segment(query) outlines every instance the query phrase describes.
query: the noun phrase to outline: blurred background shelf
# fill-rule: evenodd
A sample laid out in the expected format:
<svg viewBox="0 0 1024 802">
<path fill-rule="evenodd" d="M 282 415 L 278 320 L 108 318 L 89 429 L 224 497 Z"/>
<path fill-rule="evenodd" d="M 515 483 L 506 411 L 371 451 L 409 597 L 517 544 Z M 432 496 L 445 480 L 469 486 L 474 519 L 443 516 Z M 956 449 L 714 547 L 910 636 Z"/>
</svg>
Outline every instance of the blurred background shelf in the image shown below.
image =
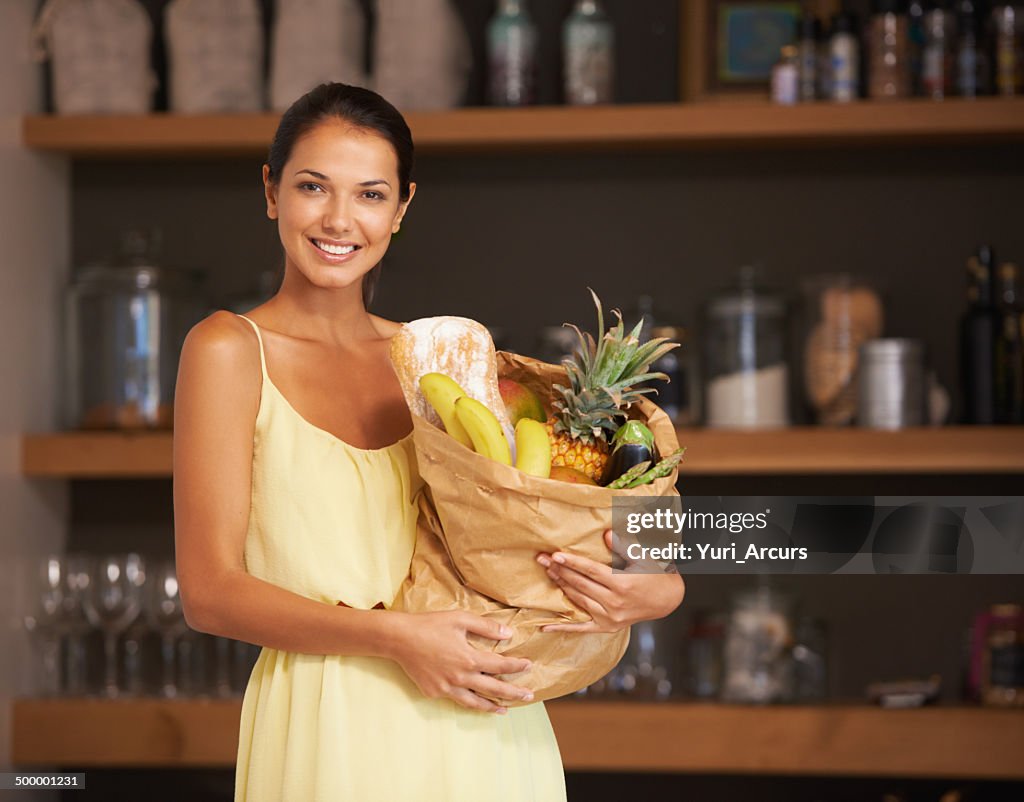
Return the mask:
<svg viewBox="0 0 1024 802">
<path fill-rule="evenodd" d="M 951 99 L 941 103 L 921 99 L 882 103 L 776 105 L 766 102 L 614 105 L 586 108 L 542 106 L 519 109 L 467 108 L 444 112 L 410 113 L 408 119 L 419 152 L 448 152 L 605 149 L 657 146 L 671 148 L 726 149 L 768 146 L 938 144 L 1024 140 L 1024 99 L 981 98 L 972 100 Z M 30 116 L 23 119 L 22 140 L 27 147 L 81 157 L 125 158 L 138 156 L 174 158 L 183 156 L 264 155 L 280 116 L 276 114 L 194 115 L 158 114 L 123 116 Z"/>
<path fill-rule="evenodd" d="M 1024 427 L 933 427 L 889 432 L 851 428 L 840 429 L 801 427 L 770 431 L 746 432 L 685 428 L 676 429 L 680 444 L 688 447 L 681 469 L 681 475 L 828 474 L 913 474 L 1024 473 Z M 25 435 L 22 441 L 22 473 L 34 478 L 159 478 L 171 475 L 172 447 L 170 432 L 136 433 L 104 432 L 72 432 Z"/>
<path fill-rule="evenodd" d="M 562 701 L 547 705 L 567 771 L 699 772 L 849 776 L 950 777 L 1024 780 L 1024 712 L 973 708 L 933 708 L 890 710 L 864 706 L 766 707 L 674 703 L 660 704 Z M 20 699 L 13 706 L 13 759 L 15 766 L 81 766 L 215 767 L 235 764 L 240 700 L 128 701 Z"/>
</svg>

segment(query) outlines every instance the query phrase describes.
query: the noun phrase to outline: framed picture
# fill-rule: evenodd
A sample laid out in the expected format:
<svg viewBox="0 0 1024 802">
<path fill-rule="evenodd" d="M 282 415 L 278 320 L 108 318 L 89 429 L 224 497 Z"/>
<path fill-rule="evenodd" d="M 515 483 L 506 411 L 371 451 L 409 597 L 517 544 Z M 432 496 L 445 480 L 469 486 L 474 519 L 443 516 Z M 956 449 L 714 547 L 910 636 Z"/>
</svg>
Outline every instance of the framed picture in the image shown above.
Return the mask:
<svg viewBox="0 0 1024 802">
<path fill-rule="evenodd" d="M 795 41 L 801 9 L 801 2 L 773 0 L 682 0 L 681 15 L 681 84 L 684 100 L 733 99 L 763 98 L 768 91 L 772 66 L 778 61 L 781 47 Z"/>
</svg>

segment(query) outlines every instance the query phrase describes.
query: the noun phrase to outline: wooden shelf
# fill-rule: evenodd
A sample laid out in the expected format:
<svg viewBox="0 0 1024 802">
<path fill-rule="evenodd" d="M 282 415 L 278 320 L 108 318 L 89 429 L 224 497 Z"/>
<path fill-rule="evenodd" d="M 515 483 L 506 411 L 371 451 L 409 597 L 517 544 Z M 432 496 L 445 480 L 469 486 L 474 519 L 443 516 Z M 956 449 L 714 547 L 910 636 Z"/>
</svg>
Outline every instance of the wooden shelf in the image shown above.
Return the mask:
<svg viewBox="0 0 1024 802">
<path fill-rule="evenodd" d="M 111 432 L 74 432 L 28 435 L 22 440 L 22 472 L 25 476 L 40 478 L 160 478 L 171 476 L 172 468 L 172 435 L 168 431 L 131 433 Z"/>
<path fill-rule="evenodd" d="M 801 427 L 770 431 L 744 432 L 683 428 L 677 430 L 680 443 L 688 448 L 680 467 L 682 475 L 828 474 L 931 474 L 1024 473 L 1024 427 L 936 427 L 887 432 L 850 428 Z M 27 435 L 22 440 L 22 474 L 36 478 L 158 478 L 171 476 L 172 458 L 171 433 L 74 432 Z"/>
<path fill-rule="evenodd" d="M 567 771 L 693 772 L 804 775 L 980 778 L 1024 780 L 1024 712 L 966 708 L 926 708 L 911 710 L 885 710 L 868 706 L 762 707 L 672 703 L 660 704 L 561 701 L 547 705 Z M 240 701 L 169 701 L 29 700 L 14 701 L 12 761 L 16 767 L 51 766 L 137 766 L 168 767 L 233 766 L 236 756 Z"/>
<path fill-rule="evenodd" d="M 848 104 L 813 103 L 788 107 L 763 102 L 618 105 L 585 108 L 554 106 L 519 109 L 471 108 L 407 115 L 419 152 L 610 149 L 636 147 L 695 148 L 746 148 L 767 146 L 866 145 L 948 143 L 981 143 L 1024 140 L 1024 98 L 983 98 L 940 102 L 921 99 L 884 103 L 866 101 Z M 23 120 L 23 143 L 30 148 L 83 157 L 113 158 L 248 155 L 265 156 L 279 118 L 278 114 L 190 115 L 160 113 L 128 116 L 30 116 Z"/>
<path fill-rule="evenodd" d="M 678 441 L 688 449 L 679 470 L 685 475 L 816 474 L 927 474 L 1024 473 L 1024 427 L 955 426 L 915 428 L 892 432 L 854 428 L 798 427 L 777 430 L 749 432 L 700 429 L 677 429 Z"/>
</svg>

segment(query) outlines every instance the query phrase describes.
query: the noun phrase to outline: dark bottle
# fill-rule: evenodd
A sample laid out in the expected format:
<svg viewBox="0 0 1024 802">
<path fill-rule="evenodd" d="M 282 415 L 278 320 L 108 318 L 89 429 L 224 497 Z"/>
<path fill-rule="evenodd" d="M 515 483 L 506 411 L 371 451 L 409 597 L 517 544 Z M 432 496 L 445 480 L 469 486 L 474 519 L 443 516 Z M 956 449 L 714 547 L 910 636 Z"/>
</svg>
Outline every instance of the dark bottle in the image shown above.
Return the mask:
<svg viewBox="0 0 1024 802">
<path fill-rule="evenodd" d="M 937 4 L 924 14 L 926 42 L 922 54 L 922 74 L 923 94 L 934 100 L 943 100 L 952 94 L 954 82 L 954 48 L 956 41 L 955 18 L 944 4 Z"/>
<path fill-rule="evenodd" d="M 963 97 L 975 97 L 989 93 L 988 83 L 989 67 L 987 52 L 978 22 L 978 17 L 975 0 L 960 0 L 957 5 L 957 24 L 958 36 L 956 56 L 955 77 L 957 94 Z"/>
<path fill-rule="evenodd" d="M 924 94 L 922 74 L 922 59 L 926 39 L 925 35 L 924 20 L 925 7 L 923 0 L 910 0 L 907 6 L 908 30 L 912 95 L 919 96 Z"/>
<path fill-rule="evenodd" d="M 518 0 L 500 0 L 495 14 L 488 25 L 487 40 L 489 69 L 488 98 L 493 106 L 523 106 L 533 102 L 536 70 L 536 29 L 524 4 Z"/>
<path fill-rule="evenodd" d="M 995 258 L 992 249 L 984 245 L 967 262 L 968 284 L 967 288 L 968 306 L 961 320 L 960 343 L 960 374 L 964 424 L 995 424 L 995 373 L 994 369 L 995 343 L 999 322 L 993 299 L 993 285 L 995 266 Z"/>
<path fill-rule="evenodd" d="M 1024 423 L 1024 348 L 1022 344 L 1022 316 L 1024 312 L 1021 302 L 1019 286 L 1019 271 L 1017 265 L 1010 263 L 1003 263 L 998 270 L 996 309 L 998 318 L 998 328 L 995 346 L 995 380 L 996 422 L 1014 424 Z"/>
<path fill-rule="evenodd" d="M 806 13 L 801 18 L 799 25 L 799 38 L 797 43 L 798 75 L 798 94 L 800 102 L 811 102 L 817 99 L 820 81 L 819 72 L 819 52 L 821 37 L 821 28 L 819 19 Z"/>
</svg>

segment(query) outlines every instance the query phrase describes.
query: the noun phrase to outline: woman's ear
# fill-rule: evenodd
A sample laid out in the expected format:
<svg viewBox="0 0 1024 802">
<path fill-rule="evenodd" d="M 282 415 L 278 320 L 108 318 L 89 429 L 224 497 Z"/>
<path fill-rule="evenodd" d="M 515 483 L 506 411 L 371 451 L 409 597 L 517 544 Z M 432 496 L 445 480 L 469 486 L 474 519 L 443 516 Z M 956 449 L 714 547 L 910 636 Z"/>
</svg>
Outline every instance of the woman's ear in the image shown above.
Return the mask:
<svg viewBox="0 0 1024 802">
<path fill-rule="evenodd" d="M 270 179 L 270 170 L 269 165 L 263 164 L 262 173 L 265 191 L 265 196 L 267 204 L 267 215 L 269 219 L 276 220 L 278 216 L 276 196 L 277 190 L 275 185 Z"/>
<path fill-rule="evenodd" d="M 397 233 L 404 218 L 406 212 L 415 194 L 416 188 L 416 184 L 412 181 L 409 186 L 409 197 L 404 201 L 400 203 L 393 225 L 393 233 Z"/>
</svg>

